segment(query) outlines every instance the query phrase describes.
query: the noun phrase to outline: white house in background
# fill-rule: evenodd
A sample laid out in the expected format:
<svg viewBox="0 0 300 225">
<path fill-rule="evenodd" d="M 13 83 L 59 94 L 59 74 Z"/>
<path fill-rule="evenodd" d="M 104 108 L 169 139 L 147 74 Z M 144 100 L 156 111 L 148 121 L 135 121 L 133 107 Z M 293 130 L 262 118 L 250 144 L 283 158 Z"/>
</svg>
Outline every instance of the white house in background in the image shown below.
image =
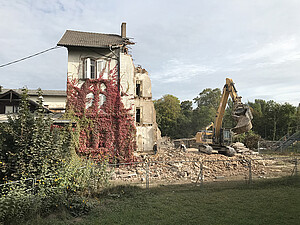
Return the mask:
<svg viewBox="0 0 300 225">
<path fill-rule="evenodd" d="M 66 104 L 66 91 L 60 90 L 42 90 L 42 94 L 44 107 L 55 113 L 63 113 L 65 112 Z M 18 106 L 22 92 L 22 89 L 2 89 L 0 92 L 1 103 L 0 106 L 0 114 L 6 114 L 17 113 L 18 111 Z M 38 98 L 37 90 L 35 90 L 29 89 L 28 91 L 29 99 L 33 105 L 37 102 Z"/>
</svg>

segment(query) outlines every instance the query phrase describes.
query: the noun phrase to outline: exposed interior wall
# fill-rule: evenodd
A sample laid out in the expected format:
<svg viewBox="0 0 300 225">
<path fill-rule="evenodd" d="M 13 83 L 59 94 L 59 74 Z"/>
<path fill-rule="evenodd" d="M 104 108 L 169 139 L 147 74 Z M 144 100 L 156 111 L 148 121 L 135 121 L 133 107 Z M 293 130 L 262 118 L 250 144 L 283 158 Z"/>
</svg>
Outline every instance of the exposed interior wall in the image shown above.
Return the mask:
<svg viewBox="0 0 300 225">
<path fill-rule="evenodd" d="M 134 115 L 134 99 L 133 101 L 135 91 L 134 66 L 131 56 L 123 53 L 121 53 L 120 56 L 120 88 L 122 99 L 123 105 L 124 103 L 125 108 L 130 109 L 131 114 Z"/>
<path fill-rule="evenodd" d="M 139 109 L 140 115 L 138 122 L 136 117 L 137 139 L 137 143 L 138 151 L 153 151 L 153 146 L 157 141 L 159 137 L 158 128 L 156 121 L 156 114 L 152 98 L 151 81 L 147 71 L 139 66 L 135 70 L 135 90 L 134 99 L 135 111 Z M 137 118 L 137 113 L 136 116 Z"/>
</svg>

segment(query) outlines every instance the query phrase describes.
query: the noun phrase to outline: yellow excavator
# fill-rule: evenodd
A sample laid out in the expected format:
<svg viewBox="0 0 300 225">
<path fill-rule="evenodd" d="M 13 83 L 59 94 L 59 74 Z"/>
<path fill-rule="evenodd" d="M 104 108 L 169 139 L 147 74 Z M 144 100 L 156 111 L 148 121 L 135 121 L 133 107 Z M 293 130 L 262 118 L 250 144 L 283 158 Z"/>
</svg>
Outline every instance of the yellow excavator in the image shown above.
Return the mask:
<svg viewBox="0 0 300 225">
<path fill-rule="evenodd" d="M 250 108 L 246 105 L 241 102 L 241 97 L 237 95 L 237 91 L 235 87 L 232 79 L 226 77 L 226 84 L 224 85 L 220 103 L 216 114 L 216 118 L 214 124 L 213 122 L 203 130 L 196 133 L 196 144 L 200 152 L 211 154 L 213 150 L 217 150 L 220 153 L 228 156 L 232 156 L 236 154 L 234 148 L 230 147 L 232 140 L 233 133 L 240 134 L 249 131 L 252 127 L 251 121 L 253 118 Z M 237 124 L 234 128 L 228 129 L 222 128 L 222 123 L 229 95 L 230 95 L 233 102 L 233 106 L 232 115 L 235 120 Z"/>
</svg>

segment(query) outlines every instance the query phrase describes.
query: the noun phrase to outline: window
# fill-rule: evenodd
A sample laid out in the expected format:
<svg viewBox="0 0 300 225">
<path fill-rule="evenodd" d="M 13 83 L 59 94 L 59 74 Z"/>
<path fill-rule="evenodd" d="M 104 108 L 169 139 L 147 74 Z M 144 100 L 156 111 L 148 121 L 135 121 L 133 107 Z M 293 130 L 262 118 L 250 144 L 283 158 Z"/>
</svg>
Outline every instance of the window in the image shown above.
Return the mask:
<svg viewBox="0 0 300 225">
<path fill-rule="evenodd" d="M 142 82 L 139 80 L 137 80 L 136 83 L 136 96 L 141 97 L 142 95 Z"/>
<path fill-rule="evenodd" d="M 94 98 L 94 94 L 92 93 L 88 93 L 86 96 L 86 107 L 85 108 L 87 109 L 91 107 L 93 103 Z"/>
<path fill-rule="evenodd" d="M 106 85 L 103 83 L 101 83 L 100 88 L 100 89 L 103 93 L 106 89 Z"/>
<path fill-rule="evenodd" d="M 96 64 L 95 60 L 91 59 L 90 60 L 90 79 L 96 79 L 97 78 L 96 75 Z"/>
<path fill-rule="evenodd" d="M 91 79 L 95 79 L 96 77 L 96 67 L 95 60 L 90 58 L 86 58 L 88 59 L 85 59 L 84 64 L 84 78 Z"/>
<path fill-rule="evenodd" d="M 5 106 L 5 114 L 7 114 L 18 113 L 19 109 L 19 107 L 17 106 Z"/>
<path fill-rule="evenodd" d="M 136 108 L 136 123 L 141 123 L 141 108 Z"/>
<path fill-rule="evenodd" d="M 99 101 L 98 105 L 99 103 L 99 108 L 103 105 L 106 100 L 106 96 L 103 94 L 99 94 Z"/>
<path fill-rule="evenodd" d="M 108 77 L 108 68 L 107 64 L 105 60 L 97 60 L 90 58 L 86 58 L 84 61 L 84 73 L 83 78 L 90 79 L 96 79 L 100 77 L 102 74 L 102 78 L 107 79 Z"/>
</svg>

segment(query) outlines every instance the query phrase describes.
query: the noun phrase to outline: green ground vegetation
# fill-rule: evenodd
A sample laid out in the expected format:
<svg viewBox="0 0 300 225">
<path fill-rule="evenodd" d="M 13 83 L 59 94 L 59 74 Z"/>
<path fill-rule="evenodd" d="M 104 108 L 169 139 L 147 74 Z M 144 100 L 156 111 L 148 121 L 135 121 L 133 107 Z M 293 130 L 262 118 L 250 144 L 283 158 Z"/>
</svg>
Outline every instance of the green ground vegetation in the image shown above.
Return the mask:
<svg viewBox="0 0 300 225">
<path fill-rule="evenodd" d="M 161 186 L 148 189 L 142 189 L 137 187 L 127 186 L 120 186 L 108 189 L 98 196 L 100 200 L 89 214 L 84 216 L 75 218 L 61 212 L 53 215 L 45 219 L 38 218 L 29 222 L 28 224 L 232 224 L 299 224 L 300 208 L 300 177 L 295 176 L 277 179 L 257 181 L 250 185 L 244 183 L 234 182 L 210 183 L 206 184 L 202 187 L 193 185 Z"/>
</svg>

